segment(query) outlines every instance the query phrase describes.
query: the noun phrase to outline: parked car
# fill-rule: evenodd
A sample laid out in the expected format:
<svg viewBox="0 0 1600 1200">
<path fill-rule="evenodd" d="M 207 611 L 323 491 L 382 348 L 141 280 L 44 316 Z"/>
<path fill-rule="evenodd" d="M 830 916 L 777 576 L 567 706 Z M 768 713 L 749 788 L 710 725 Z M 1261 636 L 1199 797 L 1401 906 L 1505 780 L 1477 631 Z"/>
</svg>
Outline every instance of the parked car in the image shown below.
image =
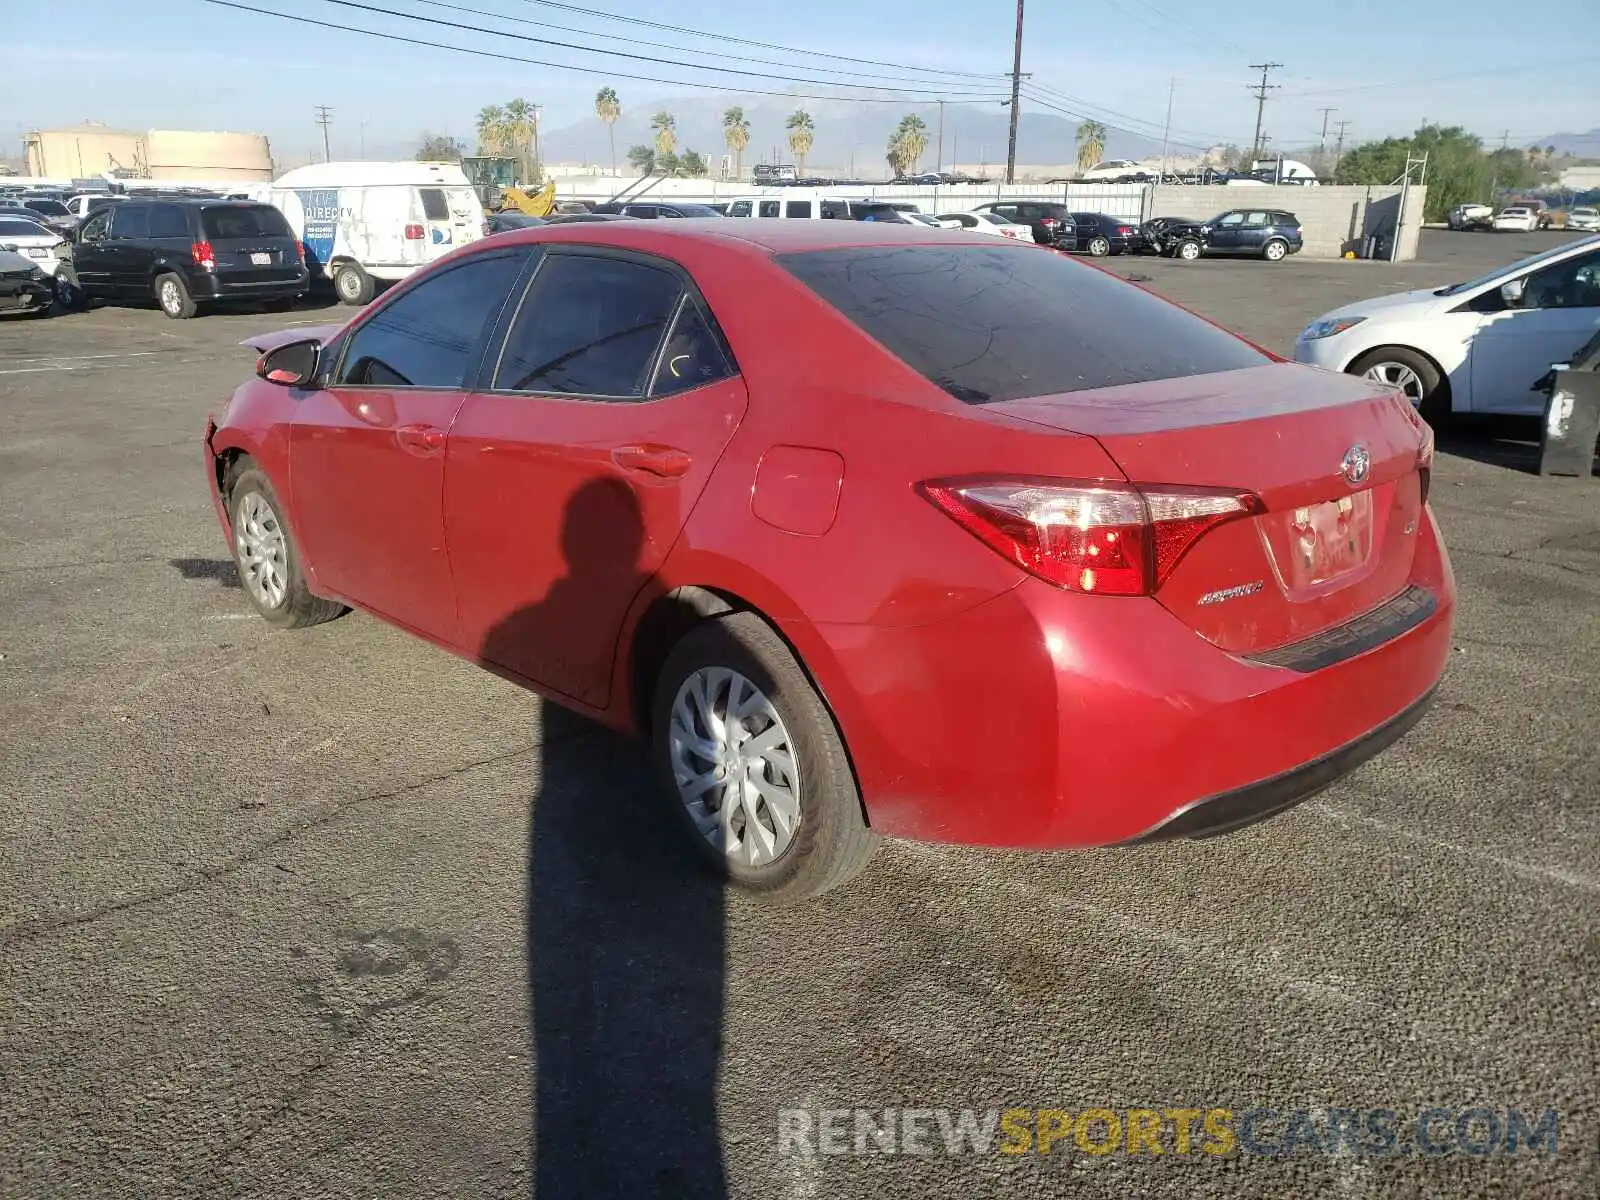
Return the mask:
<svg viewBox="0 0 1600 1200">
<path fill-rule="evenodd" d="M 100 210 L 124 201 L 127 196 L 96 192 L 75 194 L 64 201 L 69 213 L 81 222 Z"/>
<path fill-rule="evenodd" d="M 64 235 L 44 224 L 41 219 L 22 215 L 25 210 L 0 210 L 0 246 L 28 260 L 31 265 L 39 268 L 50 281 L 58 299 L 64 304 L 71 304 L 75 298 L 73 290 L 73 256 L 71 242 Z"/>
<path fill-rule="evenodd" d="M 55 292 L 51 278 L 32 259 L 0 246 L 0 314 L 12 314 L 25 313 L 44 318 L 50 314 L 55 298 Z"/>
<path fill-rule="evenodd" d="M 1171 216 L 1151 218 L 1141 226 L 1142 244 L 1136 248 L 1142 253 L 1167 254 L 1170 250 L 1166 240 L 1168 231 L 1178 227 L 1197 228 L 1203 221 L 1195 218 Z"/>
<path fill-rule="evenodd" d="M 1540 226 L 1538 214 L 1534 210 L 1524 207 L 1507 207 L 1496 215 L 1493 221 L 1494 231 L 1507 231 L 1536 232 Z"/>
<path fill-rule="evenodd" d="M 1122 254 L 1136 249 L 1144 243 L 1138 222 L 1101 213 L 1073 212 L 1077 249 L 1096 257 Z"/>
<path fill-rule="evenodd" d="M 123 302 L 155 300 L 170 319 L 191 318 L 204 308 L 240 302 L 263 302 L 285 309 L 308 291 L 308 274 L 300 245 L 281 212 L 269 205 L 251 202 L 131 199 L 90 216 L 79 232 L 74 254 L 77 283 L 86 299 Z"/>
<path fill-rule="evenodd" d="M 1464 203 L 1453 208 L 1447 215 L 1447 224 L 1449 228 L 1460 231 L 1473 230 L 1487 230 L 1493 227 L 1494 210 L 1488 205 L 1471 203 Z"/>
<path fill-rule="evenodd" d="M 1124 160 L 1112 159 L 1102 161 L 1081 174 L 1080 180 L 1084 182 L 1114 182 L 1144 171 L 1135 160 Z"/>
<path fill-rule="evenodd" d="M 725 215 L 708 205 L 682 202 L 663 203 L 651 202 L 647 203 L 627 203 L 620 208 L 622 215 L 643 219 L 682 218 L 719 218 Z"/>
<path fill-rule="evenodd" d="M 1290 364 L 1114 275 L 1007 240 L 852 221 L 751 221 L 735 237 L 691 221 L 516 232 L 460 250 L 394 289 L 347 325 L 257 337 L 258 369 L 204 433 L 208 483 L 249 604 L 277 627 L 310 626 L 357 605 L 589 716 L 649 736 L 664 800 L 709 863 L 769 900 L 814 896 L 861 870 L 880 835 L 1044 849 L 1214 834 L 1266 817 L 1321 789 L 1398 738 L 1422 715 L 1450 653 L 1454 584 L 1427 501 L 1432 436 L 1407 403 L 1372 382 Z M 976 701 L 1000 681 L 1005 704 Z"/>
<path fill-rule="evenodd" d="M 546 223 L 546 218 L 536 217 L 518 212 L 499 212 L 486 215 L 485 221 L 487 232 L 492 234 L 527 228 L 534 228 Z"/>
<path fill-rule="evenodd" d="M 1300 361 L 1361 376 L 1399 389 L 1437 426 L 1456 413 L 1542 415 L 1545 393 L 1533 390 L 1553 363 L 1566 362 L 1600 327 L 1600 236 L 1562 245 L 1453 286 L 1388 295 L 1333 310 L 1308 326 L 1296 342 L 1295 357 Z"/>
<path fill-rule="evenodd" d="M 73 216 L 65 204 L 59 199 L 24 194 L 17 199 L 21 207 L 39 217 L 50 227 L 61 233 L 69 233 L 79 225 L 79 219 Z"/>
<path fill-rule="evenodd" d="M 1595 232 L 1600 232 L 1600 209 L 1585 206 L 1571 208 L 1566 215 L 1565 228 L 1572 230 Z"/>
<path fill-rule="evenodd" d="M 1163 235 L 1168 254 L 1188 261 L 1210 254 L 1255 256 L 1275 263 L 1304 248 L 1301 224 L 1293 213 L 1277 210 L 1236 209 L 1225 212 L 1197 226 L 1174 224 L 1167 227 Z"/>
<path fill-rule="evenodd" d="M 993 211 L 941 214 L 937 219 L 941 224 L 977 233 L 1008 238 L 1034 244 L 1032 228 L 1026 225 L 1011 221 Z"/>
<path fill-rule="evenodd" d="M 380 285 L 398 281 L 459 246 L 484 237 L 483 209 L 476 192 L 459 165 L 439 163 L 334 162 L 306 165 L 283 174 L 272 186 L 269 199 L 287 216 L 293 234 L 300 239 L 312 281 L 328 281 L 341 304 L 359 306 L 370 302 Z"/>
<path fill-rule="evenodd" d="M 1073 216 L 1064 204 L 1030 201 L 1002 201 L 985 203 L 974 206 L 973 212 L 993 212 L 1013 222 L 1030 226 L 1035 242 L 1060 250 L 1074 250 L 1079 247 Z"/>
</svg>

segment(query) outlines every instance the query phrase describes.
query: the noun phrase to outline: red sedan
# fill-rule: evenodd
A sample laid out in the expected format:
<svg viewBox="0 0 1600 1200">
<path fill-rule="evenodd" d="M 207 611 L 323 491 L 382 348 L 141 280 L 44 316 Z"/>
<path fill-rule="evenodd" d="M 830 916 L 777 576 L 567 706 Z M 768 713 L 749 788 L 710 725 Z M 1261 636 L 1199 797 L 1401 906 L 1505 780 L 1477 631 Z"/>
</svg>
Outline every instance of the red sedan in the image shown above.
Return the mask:
<svg viewBox="0 0 1600 1200">
<path fill-rule="evenodd" d="M 696 843 L 732 880 L 775 899 L 815 895 L 852 877 L 883 834 L 1002 847 L 1076 847 L 1225 832 L 1290 806 L 1379 752 L 1418 721 L 1447 662 L 1454 602 L 1453 574 L 1427 501 L 1433 440 L 1403 395 L 1356 378 L 1287 363 L 1111 274 L 1039 248 L 904 226 L 804 221 L 680 221 L 551 226 L 484 239 L 410 278 L 342 327 L 262 337 L 258 370 L 204 436 L 209 481 L 248 596 L 267 621 L 298 628 L 357 606 L 596 719 L 649 736 L 664 792 Z"/>
</svg>

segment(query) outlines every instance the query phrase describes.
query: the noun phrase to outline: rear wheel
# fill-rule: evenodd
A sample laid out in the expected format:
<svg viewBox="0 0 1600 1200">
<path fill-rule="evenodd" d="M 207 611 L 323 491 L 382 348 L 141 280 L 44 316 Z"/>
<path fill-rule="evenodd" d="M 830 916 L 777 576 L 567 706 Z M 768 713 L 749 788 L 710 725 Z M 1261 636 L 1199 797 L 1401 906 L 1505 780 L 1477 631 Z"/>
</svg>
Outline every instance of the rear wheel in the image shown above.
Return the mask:
<svg viewBox="0 0 1600 1200">
<path fill-rule="evenodd" d="M 186 319 L 194 317 L 198 311 L 198 306 L 192 297 L 184 281 L 174 273 L 160 275 L 155 281 L 154 286 L 155 297 L 164 314 L 171 319 Z"/>
<path fill-rule="evenodd" d="M 1263 248 L 1262 255 L 1268 262 L 1277 262 L 1286 257 L 1288 250 L 1287 244 L 1283 240 L 1274 239 L 1268 241 Z"/>
<path fill-rule="evenodd" d="M 1091 256 L 1098 257 L 1107 256 L 1112 249 L 1109 240 L 1102 236 L 1097 236 L 1088 241 L 1087 250 Z"/>
<path fill-rule="evenodd" d="M 1193 239 L 1185 239 L 1180 241 L 1173 252 L 1174 256 L 1185 261 L 1193 261 L 1199 259 L 1202 253 L 1202 247 L 1200 241 Z"/>
<path fill-rule="evenodd" d="M 1348 373 L 1401 390 L 1431 426 L 1440 431 L 1448 421 L 1451 412 L 1448 394 L 1439 371 L 1429 359 L 1419 353 L 1400 347 L 1385 347 L 1370 352 L 1354 361 L 1347 369 Z"/>
<path fill-rule="evenodd" d="M 372 277 L 358 264 L 349 262 L 338 264 L 333 277 L 333 283 L 336 294 L 341 303 L 352 306 L 362 306 L 370 303 L 376 293 L 376 284 Z"/>
<path fill-rule="evenodd" d="M 698 851 L 720 874 L 764 900 L 782 903 L 815 897 L 848 881 L 867 864 L 879 840 L 865 822 L 854 777 L 833 718 L 784 641 L 762 619 L 752 613 L 732 613 L 695 626 L 673 649 L 657 680 L 652 721 L 653 757 L 664 788 Z"/>
<path fill-rule="evenodd" d="M 281 628 L 300 628 L 324 622 L 340 615 L 345 608 L 336 602 L 318 597 L 309 592 L 295 541 L 282 515 L 283 509 L 268 478 L 249 459 L 242 459 L 226 482 L 234 557 L 242 588 L 257 612 L 270 623 Z"/>
</svg>

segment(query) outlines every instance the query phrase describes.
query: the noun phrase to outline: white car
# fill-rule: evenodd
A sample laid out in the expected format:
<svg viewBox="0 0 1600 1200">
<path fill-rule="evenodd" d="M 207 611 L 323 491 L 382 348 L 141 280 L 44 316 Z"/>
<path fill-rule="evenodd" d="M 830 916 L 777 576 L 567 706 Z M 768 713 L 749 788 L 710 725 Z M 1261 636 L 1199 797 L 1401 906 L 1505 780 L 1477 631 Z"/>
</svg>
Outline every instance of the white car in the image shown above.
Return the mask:
<svg viewBox="0 0 1600 1200">
<path fill-rule="evenodd" d="M 1310 324 L 1297 339 L 1294 356 L 1297 361 L 1362 376 L 1401 389 L 1431 422 L 1438 426 L 1453 413 L 1542 414 L 1545 395 L 1533 387 L 1555 363 L 1567 362 L 1600 328 L 1600 237 L 1590 237 L 1526 258 L 1469 281 L 1442 288 L 1388 295 L 1334 310 Z"/>
<path fill-rule="evenodd" d="M 40 219 L 22 215 L 19 210 L 0 209 L 0 246 L 14 247 L 15 251 L 50 276 L 56 276 L 62 266 L 68 267 L 59 280 L 64 284 L 71 273 L 72 251 L 71 243 L 57 231 L 50 228 Z"/>
<path fill-rule="evenodd" d="M 1503 209 L 1494 219 L 1493 226 L 1496 231 L 1511 231 L 1534 232 L 1539 228 L 1538 215 L 1531 209 L 1520 206 Z"/>
<path fill-rule="evenodd" d="M 1575 207 L 1568 212 L 1565 224 L 1566 229 L 1593 232 L 1600 232 L 1600 211 L 1593 207 Z"/>
<path fill-rule="evenodd" d="M 1082 173 L 1079 180 L 1087 182 L 1116 180 L 1130 175 L 1142 173 L 1145 169 L 1133 160 L 1117 160 L 1113 159 L 1100 162 L 1090 169 Z"/>
<path fill-rule="evenodd" d="M 952 228 L 960 228 L 968 231 L 1032 243 L 1034 239 L 1031 225 L 1013 222 L 993 211 L 978 211 L 950 214 L 939 214 L 937 218 L 940 223 Z"/>
</svg>

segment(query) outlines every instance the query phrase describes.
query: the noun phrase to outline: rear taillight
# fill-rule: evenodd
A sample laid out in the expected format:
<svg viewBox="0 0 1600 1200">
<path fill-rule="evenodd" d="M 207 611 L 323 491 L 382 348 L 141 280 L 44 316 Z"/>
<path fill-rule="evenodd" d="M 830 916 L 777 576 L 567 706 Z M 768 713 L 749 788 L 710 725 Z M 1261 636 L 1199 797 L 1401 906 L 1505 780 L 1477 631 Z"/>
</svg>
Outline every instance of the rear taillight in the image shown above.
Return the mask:
<svg viewBox="0 0 1600 1200">
<path fill-rule="evenodd" d="M 1059 226 L 1061 222 L 1058 219 L 1050 217 L 1041 218 L 1040 224 L 1048 228 L 1053 228 Z"/>
<path fill-rule="evenodd" d="M 404 228 L 404 236 L 406 240 L 422 240 L 425 236 L 425 232 L 424 227 L 420 224 L 407 224 Z"/>
<path fill-rule="evenodd" d="M 1134 226 L 1120 225 L 1117 230 L 1119 234 L 1124 236 L 1131 235 L 1137 232 Z"/>
<path fill-rule="evenodd" d="M 192 259 L 195 264 L 209 270 L 215 268 L 215 258 L 213 248 L 209 242 L 201 241 L 193 244 L 191 249 Z"/>
<path fill-rule="evenodd" d="M 1263 510 L 1260 500 L 1250 493 L 1185 488 L 1046 481 L 935 481 L 918 485 L 922 494 L 975 537 L 1037 577 L 1065 590 L 1104 595 L 1148 595 L 1160 587 L 1187 551 L 1211 528 Z"/>
<path fill-rule="evenodd" d="M 1424 423 L 1422 427 L 1422 440 L 1417 452 L 1417 466 L 1420 482 L 1420 503 L 1425 506 L 1428 500 L 1431 484 L 1431 473 L 1435 450 L 1435 435 L 1431 427 Z"/>
<path fill-rule="evenodd" d="M 297 242 L 296 247 L 299 260 L 302 265 L 306 264 L 307 260 L 305 248 L 303 243 Z"/>
</svg>

